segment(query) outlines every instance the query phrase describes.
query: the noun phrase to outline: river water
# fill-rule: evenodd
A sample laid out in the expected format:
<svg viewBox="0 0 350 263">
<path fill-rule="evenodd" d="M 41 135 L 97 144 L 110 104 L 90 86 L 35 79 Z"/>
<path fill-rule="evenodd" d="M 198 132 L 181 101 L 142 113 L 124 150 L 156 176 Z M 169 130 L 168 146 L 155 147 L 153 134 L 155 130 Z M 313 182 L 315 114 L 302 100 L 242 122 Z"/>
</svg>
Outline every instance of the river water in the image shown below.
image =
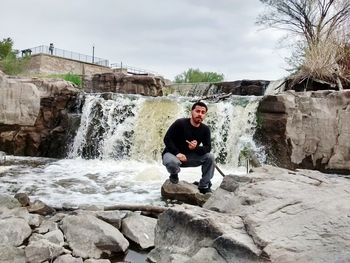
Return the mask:
<svg viewBox="0 0 350 263">
<path fill-rule="evenodd" d="M 55 159 L 24 157 L 6 156 L 6 160 L 0 167 L 0 192 L 12 195 L 18 192 L 26 192 L 32 200 L 39 199 L 55 207 L 84 205 L 82 204 L 111 205 L 121 203 L 136 203 L 160 205 L 165 204 L 160 195 L 160 187 L 168 177 L 167 171 L 161 163 L 161 154 L 163 147 L 162 139 L 168 127 L 178 117 L 188 117 L 192 98 L 170 96 L 159 98 L 112 94 L 93 94 L 85 96 L 80 125 L 66 158 L 61 160 Z M 247 149 L 251 149 L 264 161 L 263 149 L 259 148 L 253 141 L 253 136 L 256 124 L 255 113 L 259 98 L 255 97 L 233 97 L 228 100 L 216 103 L 209 103 L 209 111 L 205 122 L 211 127 L 213 143 L 213 152 L 217 158 L 218 165 L 225 174 L 244 174 L 246 169 L 243 164 L 241 152 Z M 180 180 L 191 182 L 198 181 L 201 175 L 200 168 L 184 168 L 180 174 Z M 213 188 L 218 187 L 222 180 L 222 176 L 215 170 L 213 181 Z"/>
</svg>

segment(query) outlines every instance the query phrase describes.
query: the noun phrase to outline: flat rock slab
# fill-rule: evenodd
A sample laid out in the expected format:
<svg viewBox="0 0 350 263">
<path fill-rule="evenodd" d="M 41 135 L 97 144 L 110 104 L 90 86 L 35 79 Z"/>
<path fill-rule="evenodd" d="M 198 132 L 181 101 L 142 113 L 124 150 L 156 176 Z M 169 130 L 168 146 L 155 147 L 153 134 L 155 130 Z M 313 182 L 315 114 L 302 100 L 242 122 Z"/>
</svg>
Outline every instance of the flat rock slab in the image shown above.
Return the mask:
<svg viewBox="0 0 350 263">
<path fill-rule="evenodd" d="M 350 180 L 325 174 L 316 171 L 306 170 L 292 171 L 270 166 L 259 168 L 254 168 L 253 173 L 249 174 L 250 181 L 240 183 L 239 188 L 232 192 L 222 189 L 214 193 L 204 206 L 206 208 L 239 216 L 243 219 L 247 231 L 266 256 L 273 262 L 350 262 L 350 253 L 348 249 L 350 245 Z M 224 181 L 230 179 L 225 177 Z"/>
</svg>

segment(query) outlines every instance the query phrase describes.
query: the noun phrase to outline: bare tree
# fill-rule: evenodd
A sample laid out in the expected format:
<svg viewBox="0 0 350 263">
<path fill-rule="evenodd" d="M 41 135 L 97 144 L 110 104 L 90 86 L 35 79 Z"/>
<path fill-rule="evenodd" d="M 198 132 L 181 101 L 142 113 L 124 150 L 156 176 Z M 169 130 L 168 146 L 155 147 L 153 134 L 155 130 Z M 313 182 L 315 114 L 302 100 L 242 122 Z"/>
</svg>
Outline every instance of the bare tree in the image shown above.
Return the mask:
<svg viewBox="0 0 350 263">
<path fill-rule="evenodd" d="M 314 45 L 322 41 L 331 37 L 335 34 L 342 28 L 346 28 L 346 24 L 349 24 L 350 14 L 350 0 L 259 0 L 268 7 L 268 12 L 258 17 L 258 24 L 266 25 L 272 27 L 287 30 L 304 38 L 309 46 Z"/>
<path fill-rule="evenodd" d="M 296 79 L 316 78 L 336 82 L 339 89 L 343 89 L 341 79 L 345 82 L 350 82 L 345 76 L 349 75 L 347 64 L 349 60 L 349 53 L 345 54 L 344 50 L 349 47 L 350 42 L 349 38 L 350 34 L 350 0 L 259 0 L 267 6 L 267 11 L 258 17 L 257 23 L 266 26 L 285 30 L 299 37 L 294 54 L 297 54 L 288 59 L 290 63 L 297 71 L 295 75 Z"/>
</svg>

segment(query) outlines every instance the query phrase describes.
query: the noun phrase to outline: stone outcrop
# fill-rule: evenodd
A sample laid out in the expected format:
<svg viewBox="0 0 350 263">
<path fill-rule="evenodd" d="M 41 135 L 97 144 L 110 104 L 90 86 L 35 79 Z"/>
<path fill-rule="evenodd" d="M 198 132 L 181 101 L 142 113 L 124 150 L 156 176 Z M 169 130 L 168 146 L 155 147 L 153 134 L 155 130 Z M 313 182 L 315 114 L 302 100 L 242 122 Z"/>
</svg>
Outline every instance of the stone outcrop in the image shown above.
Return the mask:
<svg viewBox="0 0 350 263">
<path fill-rule="evenodd" d="M 92 84 L 90 85 L 86 84 L 85 92 L 110 92 L 126 94 L 139 94 L 147 96 L 162 96 L 162 89 L 165 84 L 164 78 L 156 76 L 140 75 L 130 75 L 119 73 L 104 73 L 102 74 L 95 74 L 92 78 Z"/>
<path fill-rule="evenodd" d="M 69 82 L 61 80 L 45 79 L 10 79 L 3 75 L 0 80 L 0 150 L 4 151 L 8 154 L 30 156 L 59 157 L 64 157 L 66 153 L 67 142 L 70 138 L 70 113 L 75 111 L 76 103 L 76 99 L 80 91 Z"/>
<path fill-rule="evenodd" d="M 38 89 L 34 84 L 28 83 L 22 83 L 15 80 L 4 77 L 0 81 L 0 123 L 4 125 L 15 125 L 32 126 L 34 125 L 40 110 L 40 93 Z"/>
<path fill-rule="evenodd" d="M 224 177 L 222 185 L 214 192 L 202 208 L 186 205 L 171 208 L 161 214 L 158 220 L 155 236 L 155 248 L 148 256 L 151 262 L 279 262 L 348 262 L 350 258 L 350 253 L 347 248 L 350 244 L 349 217 L 350 204 L 349 179 L 337 177 L 330 177 L 317 171 L 304 170 L 294 171 L 268 166 L 254 168 L 251 174 L 243 176 L 228 175 Z M 211 261 L 195 261 L 199 259 L 208 259 L 215 258 Z M 238 186 L 228 187 L 234 180 Z"/>
<path fill-rule="evenodd" d="M 275 96 L 266 96 L 262 99 L 258 108 L 257 118 L 258 120 L 258 130 L 255 136 L 256 139 L 266 146 L 266 150 L 268 154 L 269 161 L 278 166 L 288 168 L 298 168 L 317 169 L 323 171 L 343 173 L 349 173 L 350 169 L 350 90 L 338 91 L 330 91 L 314 91 L 299 93 L 292 91 L 285 92 Z"/>
</svg>

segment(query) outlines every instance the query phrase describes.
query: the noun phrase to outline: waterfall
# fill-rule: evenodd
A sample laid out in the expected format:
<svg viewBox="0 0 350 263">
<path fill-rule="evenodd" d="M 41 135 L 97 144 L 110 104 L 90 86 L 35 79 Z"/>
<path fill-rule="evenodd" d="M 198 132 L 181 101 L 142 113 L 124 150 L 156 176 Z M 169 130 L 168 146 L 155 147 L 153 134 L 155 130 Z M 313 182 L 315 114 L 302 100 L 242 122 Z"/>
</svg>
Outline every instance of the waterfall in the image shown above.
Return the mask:
<svg viewBox="0 0 350 263">
<path fill-rule="evenodd" d="M 86 96 L 81 118 L 81 122 L 69 154 L 71 158 L 81 157 L 89 159 L 110 159 L 152 161 L 160 161 L 163 148 L 163 138 L 168 128 L 177 118 L 190 116 L 191 98 L 170 96 L 164 97 L 147 97 L 136 95 L 111 94 L 107 97 L 102 94 L 91 94 Z M 256 152 L 260 150 L 252 140 L 256 124 L 255 113 L 259 98 L 253 97 L 233 96 L 227 100 L 216 103 L 207 103 L 209 110 L 204 123 L 208 124 L 212 133 L 212 151 L 216 157 L 217 162 L 238 167 L 241 150 L 248 148 Z"/>
</svg>

